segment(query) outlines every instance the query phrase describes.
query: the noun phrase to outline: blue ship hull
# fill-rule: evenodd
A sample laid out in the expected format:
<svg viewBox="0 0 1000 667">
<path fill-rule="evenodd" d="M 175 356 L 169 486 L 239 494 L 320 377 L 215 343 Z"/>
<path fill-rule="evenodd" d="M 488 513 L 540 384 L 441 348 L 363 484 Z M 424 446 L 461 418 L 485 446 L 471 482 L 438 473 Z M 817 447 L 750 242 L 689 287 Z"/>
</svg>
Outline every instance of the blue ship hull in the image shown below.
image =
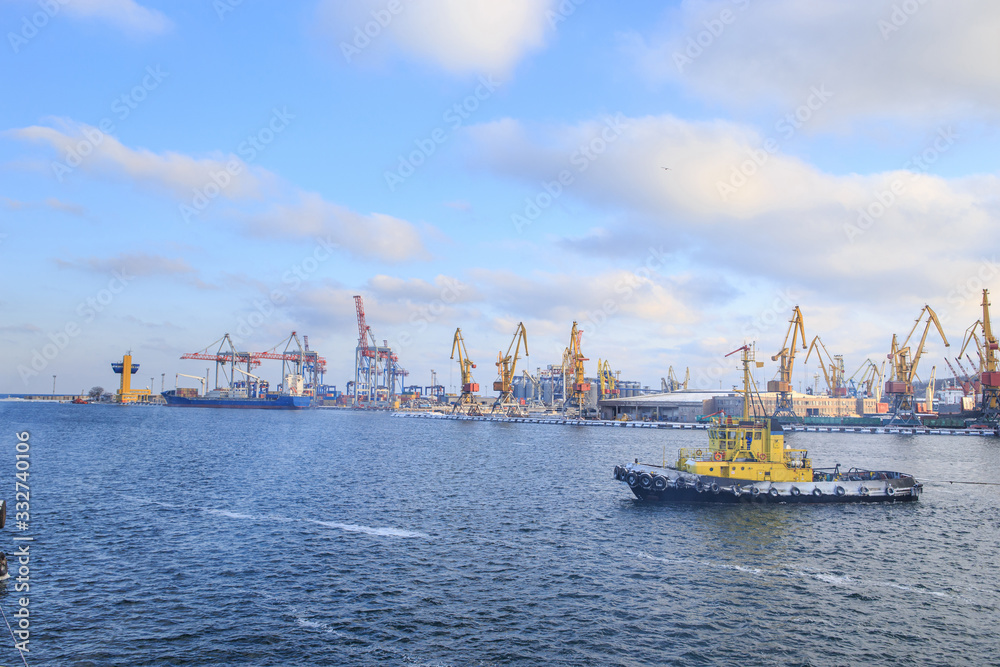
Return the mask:
<svg viewBox="0 0 1000 667">
<path fill-rule="evenodd" d="M 175 407 L 237 408 L 248 409 L 278 409 L 289 410 L 309 408 L 312 404 L 312 396 L 298 396 L 276 395 L 272 398 L 229 398 L 197 397 L 193 398 L 177 396 L 173 391 L 162 392 L 168 406 Z"/>
</svg>

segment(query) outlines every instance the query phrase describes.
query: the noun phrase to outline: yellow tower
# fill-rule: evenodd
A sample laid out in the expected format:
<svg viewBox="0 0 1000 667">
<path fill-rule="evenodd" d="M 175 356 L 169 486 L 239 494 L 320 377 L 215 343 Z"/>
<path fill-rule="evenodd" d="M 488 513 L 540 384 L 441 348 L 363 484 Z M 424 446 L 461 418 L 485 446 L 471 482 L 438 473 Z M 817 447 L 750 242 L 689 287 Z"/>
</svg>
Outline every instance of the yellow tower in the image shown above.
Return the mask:
<svg viewBox="0 0 1000 667">
<path fill-rule="evenodd" d="M 148 402 L 151 394 L 151 389 L 139 389 L 135 390 L 131 389 L 131 375 L 135 374 L 139 369 L 139 364 L 132 362 L 132 355 L 128 352 L 123 357 L 122 362 L 112 362 L 111 366 L 114 372 L 121 375 L 120 387 L 115 401 L 121 403 Z"/>
</svg>

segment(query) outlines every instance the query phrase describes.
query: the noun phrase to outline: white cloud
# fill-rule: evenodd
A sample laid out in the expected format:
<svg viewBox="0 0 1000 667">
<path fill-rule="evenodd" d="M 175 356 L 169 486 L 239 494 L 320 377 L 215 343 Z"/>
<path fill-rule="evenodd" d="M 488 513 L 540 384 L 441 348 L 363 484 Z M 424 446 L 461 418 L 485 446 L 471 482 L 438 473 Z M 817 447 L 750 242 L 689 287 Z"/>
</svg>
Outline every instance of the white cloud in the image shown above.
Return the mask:
<svg viewBox="0 0 1000 667">
<path fill-rule="evenodd" d="M 266 212 L 249 216 L 247 220 L 250 230 L 259 236 L 295 236 L 306 237 L 329 236 L 334 243 L 338 244 L 360 258 L 392 262 L 398 262 L 417 259 L 426 260 L 430 257 L 416 228 L 410 222 L 381 213 L 359 214 L 344 207 L 327 201 L 315 193 L 299 192 L 294 203 L 273 205 Z"/>
<path fill-rule="evenodd" d="M 86 18 L 97 18 L 113 24 L 132 35 L 155 34 L 164 32 L 171 28 L 172 23 L 162 12 L 142 6 L 132 0 L 72 0 L 64 5 L 65 10 L 68 14 Z"/>
<path fill-rule="evenodd" d="M 609 125 L 599 120 L 564 126 L 528 126 L 509 120 L 469 128 L 469 158 L 479 166 L 527 183 L 529 197 L 544 204 L 545 186 L 566 171 L 573 180 L 559 196 L 583 200 L 600 210 L 613 211 L 618 222 L 583 239 L 559 244 L 594 257 L 594 239 L 609 238 L 607 260 L 631 245 L 635 252 L 661 244 L 702 275 L 722 276 L 722 284 L 740 285 L 751 295 L 742 306 L 749 315 L 765 308 L 770 296 L 788 290 L 819 303 L 850 301 L 904 321 L 926 301 L 959 319 L 976 297 L 972 289 L 954 290 L 990 266 L 998 278 L 994 244 L 969 241 L 990 238 L 1000 216 L 995 193 L 1000 181 L 995 175 L 946 179 L 910 168 L 870 174 L 833 175 L 777 150 L 759 166 L 749 158 L 752 151 L 762 152 L 763 138 L 756 130 L 733 123 L 687 121 L 668 116 L 621 119 L 622 134 L 589 160 L 574 163 L 574 158 Z M 719 186 L 750 160 L 745 184 L 722 198 Z M 540 215 L 522 232 L 532 239 L 544 233 L 546 208 L 539 205 Z M 644 295 L 637 317 L 657 312 L 656 299 Z M 519 292 L 514 284 L 510 293 L 527 298 L 528 289 Z M 525 208 L 514 208 L 509 215 L 526 215 Z M 729 305 L 730 315 L 741 307 Z"/>
<path fill-rule="evenodd" d="M 319 14 L 338 42 L 338 49 L 351 61 L 365 53 L 383 55 L 385 45 L 390 44 L 400 51 L 454 73 L 477 72 L 500 74 L 508 72 L 529 52 L 543 47 L 554 0 L 508 0 L 501 2 L 486 0 L 424 0 L 418 3 L 402 0 L 397 4 L 376 0 L 347 3 L 337 0 L 326 0 L 320 4 Z M 389 6 L 400 8 L 390 13 Z"/>
<path fill-rule="evenodd" d="M 164 190 L 179 201 L 180 219 L 204 219 L 214 199 L 224 199 L 238 208 L 224 211 L 255 235 L 271 237 L 330 237 L 330 241 L 359 257 L 392 262 L 429 258 L 420 233 L 412 223 L 383 213 L 360 214 L 326 200 L 319 194 L 302 190 L 286 183 L 275 174 L 261 167 L 248 164 L 232 154 L 198 158 L 170 151 L 161 153 L 124 146 L 118 139 L 90 126 L 62 120 L 65 131 L 45 126 L 34 126 L 12 130 L 8 134 L 20 139 L 46 143 L 59 154 L 59 161 L 51 163 L 54 175 L 59 179 L 72 177 L 75 168 L 98 176 L 109 176 Z M 253 212 L 238 206 L 263 202 L 266 210 Z M 16 208 L 23 204 L 6 199 L 7 207 Z M 67 158 L 72 153 L 81 156 L 78 161 Z M 202 196 L 203 208 L 196 203 L 198 196 Z"/>
<path fill-rule="evenodd" d="M 220 196 L 232 200 L 259 198 L 264 194 L 266 185 L 275 179 L 266 170 L 248 165 L 233 154 L 202 158 L 195 158 L 175 152 L 156 153 L 147 149 L 126 147 L 116 138 L 92 126 L 66 119 L 54 119 L 61 129 L 45 126 L 33 126 L 12 130 L 7 133 L 19 139 L 47 143 L 58 153 L 58 160 L 52 162 L 50 166 L 53 176 L 60 180 L 71 177 L 76 168 L 86 172 L 104 173 L 127 178 L 136 182 L 165 188 L 178 197 L 190 199 L 196 189 L 200 190 L 212 181 L 212 174 L 228 173 L 231 182 L 220 191 Z M 239 173 L 226 172 L 229 163 L 238 165 Z"/>
<path fill-rule="evenodd" d="M 836 96 L 829 109 L 830 119 L 866 115 L 921 119 L 969 112 L 994 116 L 1000 104 L 1000 42 L 995 37 L 1000 29 L 1000 4 L 987 0 L 967 0 L 945 3 L 886 0 L 846 0 L 834 3 L 802 3 L 795 0 L 777 0 L 765 3 L 725 0 L 684 3 L 669 15 L 666 29 L 653 35 L 629 34 L 622 40 L 645 72 L 655 79 L 675 81 L 704 97 L 738 106 L 754 105 L 791 110 L 801 105 L 813 86 L 826 85 Z"/>
</svg>

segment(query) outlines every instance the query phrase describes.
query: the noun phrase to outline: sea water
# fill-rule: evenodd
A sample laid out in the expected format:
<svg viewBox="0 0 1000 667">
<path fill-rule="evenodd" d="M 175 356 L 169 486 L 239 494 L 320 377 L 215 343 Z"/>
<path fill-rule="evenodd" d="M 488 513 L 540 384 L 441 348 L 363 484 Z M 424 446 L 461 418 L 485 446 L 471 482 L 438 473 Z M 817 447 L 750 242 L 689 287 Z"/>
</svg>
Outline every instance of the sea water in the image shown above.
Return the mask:
<svg viewBox="0 0 1000 667">
<path fill-rule="evenodd" d="M 324 409 L 286 412 L 1 403 L 0 496 L 8 501 L 8 525 L 0 534 L 0 549 L 11 555 L 28 545 L 27 571 L 19 585 L 17 557 L 10 557 L 11 579 L 0 584 L 0 605 L 15 636 L 0 624 L 0 663 L 22 664 L 14 645 L 19 631 L 28 632 L 29 665 L 714 665 L 998 664 L 1000 487 L 948 481 L 1000 482 L 1000 439 L 980 437 L 789 433 L 787 444 L 808 449 L 815 465 L 900 470 L 927 480 L 920 502 L 871 505 L 649 505 L 611 477 L 616 464 L 669 461 L 680 447 L 704 444 L 706 432 L 392 418 L 387 414 Z M 19 529 L 15 505 L 19 432 L 29 451 L 30 514 Z"/>
</svg>

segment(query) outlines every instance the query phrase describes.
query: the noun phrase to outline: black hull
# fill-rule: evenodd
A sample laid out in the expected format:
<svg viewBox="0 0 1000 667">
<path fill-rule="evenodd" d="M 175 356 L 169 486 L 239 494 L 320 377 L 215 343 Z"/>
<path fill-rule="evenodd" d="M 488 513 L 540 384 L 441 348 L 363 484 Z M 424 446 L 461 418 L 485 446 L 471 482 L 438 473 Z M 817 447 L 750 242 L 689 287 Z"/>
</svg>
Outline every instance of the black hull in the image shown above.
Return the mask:
<svg viewBox="0 0 1000 667">
<path fill-rule="evenodd" d="M 633 487 L 633 493 L 637 499 L 647 502 L 741 504 L 822 504 L 915 502 L 919 495 L 871 496 L 862 496 L 858 495 L 848 496 L 801 494 L 797 496 L 788 495 L 775 497 L 763 492 L 756 495 L 746 492 L 737 497 L 731 492 L 700 492 L 693 488 L 677 489 L 670 489 L 662 491 L 645 490 Z"/>
<path fill-rule="evenodd" d="M 781 482 L 757 481 L 718 477 L 702 476 L 665 467 L 639 464 L 632 466 L 615 466 L 614 478 L 629 487 L 637 499 L 647 502 L 653 502 L 795 504 L 889 503 L 917 501 L 923 486 L 910 475 L 889 471 L 864 471 L 853 469 L 845 476 L 816 472 L 812 482 Z"/>
</svg>

